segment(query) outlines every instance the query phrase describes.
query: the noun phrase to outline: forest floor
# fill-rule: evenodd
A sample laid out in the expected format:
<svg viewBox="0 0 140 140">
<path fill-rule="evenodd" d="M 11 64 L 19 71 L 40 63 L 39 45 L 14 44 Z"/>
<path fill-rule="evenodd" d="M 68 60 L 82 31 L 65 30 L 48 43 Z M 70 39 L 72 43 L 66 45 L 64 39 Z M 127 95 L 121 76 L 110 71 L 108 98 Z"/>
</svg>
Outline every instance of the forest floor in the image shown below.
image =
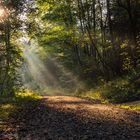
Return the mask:
<svg viewBox="0 0 140 140">
<path fill-rule="evenodd" d="M 0 120 L 0 140 L 140 140 L 140 111 L 134 111 L 126 109 L 122 109 L 113 105 L 108 105 L 102 104 L 97 101 L 90 101 L 83 99 L 75 97 L 63 96 L 45 96 L 42 98 L 34 101 L 28 100 L 23 102 L 23 106 L 27 106 L 25 108 L 21 107 L 17 109 L 16 108 L 14 113 L 10 113 L 8 120 Z"/>
</svg>

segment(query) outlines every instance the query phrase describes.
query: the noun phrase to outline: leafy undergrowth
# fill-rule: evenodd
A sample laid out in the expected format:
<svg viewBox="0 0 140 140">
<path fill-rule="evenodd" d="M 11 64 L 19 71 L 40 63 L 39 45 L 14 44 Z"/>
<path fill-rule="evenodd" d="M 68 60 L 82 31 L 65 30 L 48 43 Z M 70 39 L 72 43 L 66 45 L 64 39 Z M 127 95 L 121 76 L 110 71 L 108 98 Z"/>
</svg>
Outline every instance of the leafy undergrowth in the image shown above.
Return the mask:
<svg viewBox="0 0 140 140">
<path fill-rule="evenodd" d="M 92 99 L 91 100 L 95 101 L 95 100 L 99 101 L 103 103 L 108 103 L 108 101 L 103 98 L 102 97 L 99 90 L 97 89 L 93 89 L 95 90 L 91 90 L 84 92 L 80 93 L 82 94 L 75 95 L 82 98 Z"/>
<path fill-rule="evenodd" d="M 0 122 L 9 120 L 11 115 L 13 115 L 13 114 L 18 112 L 20 110 L 26 109 L 28 107 L 33 107 L 37 105 L 38 105 L 39 100 L 41 97 L 31 92 L 28 91 L 24 93 L 18 93 L 14 96 L 16 97 L 6 97 L 4 96 L 0 98 Z"/>
<path fill-rule="evenodd" d="M 111 81 L 106 83 L 107 82 L 105 82 L 101 84 L 95 88 L 89 91 L 84 92 L 86 91 L 79 93 L 78 96 L 95 100 L 98 100 L 102 102 L 103 103 L 113 103 L 121 104 L 118 106 L 125 108 L 136 110 L 139 110 L 140 108 L 140 102 L 139 104 L 140 96 L 140 73 L 134 73 L 133 75 L 129 76 L 128 76 Z M 138 101 L 134 103 L 136 104 L 133 104 L 134 100 L 135 101 Z M 132 102 L 132 104 L 128 103 L 131 102 Z"/>
<path fill-rule="evenodd" d="M 103 98 L 100 92 L 102 92 L 98 90 L 100 89 L 95 89 L 97 90 L 93 90 L 86 92 L 85 92 L 78 96 L 79 97 L 86 98 L 90 100 L 96 101 L 100 103 L 107 104 L 112 103 L 118 107 L 127 109 L 132 110 L 136 110 L 140 111 L 140 101 L 135 101 L 123 103 L 117 103 L 116 105 L 116 102 L 112 102 L 108 99 Z"/>
</svg>

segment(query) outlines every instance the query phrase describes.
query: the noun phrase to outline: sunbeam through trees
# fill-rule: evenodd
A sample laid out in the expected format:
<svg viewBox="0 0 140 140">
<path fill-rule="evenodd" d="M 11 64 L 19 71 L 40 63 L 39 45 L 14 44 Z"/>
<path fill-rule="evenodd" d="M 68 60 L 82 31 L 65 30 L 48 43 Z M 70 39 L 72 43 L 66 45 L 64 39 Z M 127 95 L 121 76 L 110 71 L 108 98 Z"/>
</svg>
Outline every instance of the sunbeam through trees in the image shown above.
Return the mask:
<svg viewBox="0 0 140 140">
<path fill-rule="evenodd" d="M 139 140 L 140 134 L 139 132 L 140 128 L 139 122 L 140 98 L 140 0 L 0 0 L 0 140 L 53 140 L 99 140 L 103 139 L 108 140 L 130 140 Z"/>
</svg>

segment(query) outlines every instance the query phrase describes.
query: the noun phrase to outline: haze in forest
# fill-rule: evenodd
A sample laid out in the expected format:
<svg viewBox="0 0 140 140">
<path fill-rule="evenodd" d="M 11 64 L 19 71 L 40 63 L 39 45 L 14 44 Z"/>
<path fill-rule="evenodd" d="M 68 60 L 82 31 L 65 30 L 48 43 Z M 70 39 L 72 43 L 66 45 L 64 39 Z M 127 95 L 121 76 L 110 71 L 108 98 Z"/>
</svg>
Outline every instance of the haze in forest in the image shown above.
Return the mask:
<svg viewBox="0 0 140 140">
<path fill-rule="evenodd" d="M 50 56 L 49 57 L 46 52 L 45 55 L 47 55 L 47 59 L 44 61 L 43 57 L 40 54 L 43 48 L 39 46 L 39 45 L 36 40 L 29 41 L 28 38 L 23 37 L 19 39 L 19 42 L 23 48 L 23 58 L 24 60 L 22 66 L 19 71 L 19 72 L 22 76 L 21 77 L 23 85 L 22 85 L 24 89 L 32 90 L 35 92 L 37 92 L 42 95 L 65 95 L 72 94 L 78 89 L 82 86 L 80 85 L 85 86 L 79 81 L 78 81 L 77 77 L 72 74 L 73 73 L 69 71 L 59 62 Z M 64 81 L 62 81 L 62 79 L 63 77 Z M 61 78 L 60 76 L 61 74 Z"/>
<path fill-rule="evenodd" d="M 0 140 L 93 140 L 129 140 L 139 140 L 140 136 L 140 75 L 140 0 L 0 0 Z"/>
<path fill-rule="evenodd" d="M 10 94 L 14 95 L 17 92 L 23 90 L 31 90 L 39 92 L 37 93 L 49 94 L 52 90 L 61 93 L 66 93 L 78 95 L 88 94 L 89 97 L 98 94 L 97 96 L 110 101 L 120 102 L 138 100 L 139 98 L 139 87 L 140 47 L 140 2 L 137 0 L 129 0 L 125 1 L 119 0 L 61 0 L 46 1 L 38 0 L 32 0 L 6 1 L 2 0 L 0 4 L 0 38 L 1 36 L 0 49 L 0 80 L 1 94 Z M 22 38 L 26 39 L 21 43 L 17 42 Z"/>
</svg>

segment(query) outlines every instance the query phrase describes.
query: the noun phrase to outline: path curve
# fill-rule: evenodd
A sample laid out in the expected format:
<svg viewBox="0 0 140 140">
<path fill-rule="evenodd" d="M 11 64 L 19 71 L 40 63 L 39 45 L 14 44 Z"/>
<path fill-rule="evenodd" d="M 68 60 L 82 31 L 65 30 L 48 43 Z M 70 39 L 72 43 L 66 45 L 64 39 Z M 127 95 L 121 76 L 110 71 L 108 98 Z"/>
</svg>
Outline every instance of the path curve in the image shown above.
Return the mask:
<svg viewBox="0 0 140 140">
<path fill-rule="evenodd" d="M 18 127 L 17 132 L 20 140 L 140 140 L 140 111 L 130 111 L 125 109 L 121 109 L 116 107 L 112 105 L 107 105 L 96 103 L 83 99 L 75 97 L 61 96 L 44 96 L 40 104 L 37 108 L 28 110 L 22 117 L 21 123 Z"/>
</svg>

